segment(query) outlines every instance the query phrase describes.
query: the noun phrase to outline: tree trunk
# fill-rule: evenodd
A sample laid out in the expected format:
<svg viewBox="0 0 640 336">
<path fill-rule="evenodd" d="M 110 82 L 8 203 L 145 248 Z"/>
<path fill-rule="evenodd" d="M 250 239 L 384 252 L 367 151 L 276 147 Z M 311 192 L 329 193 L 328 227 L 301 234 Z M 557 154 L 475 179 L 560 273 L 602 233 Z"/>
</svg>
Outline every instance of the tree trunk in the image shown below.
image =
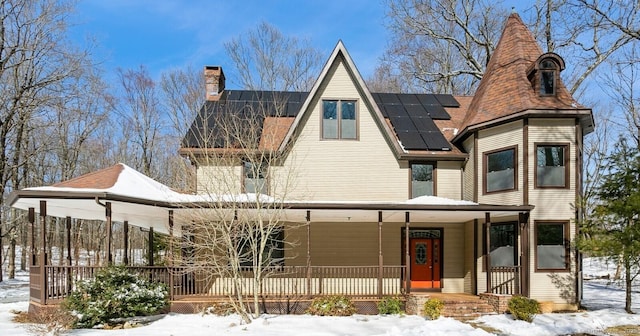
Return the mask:
<svg viewBox="0 0 640 336">
<path fill-rule="evenodd" d="M 10 238 L 9 249 L 8 254 L 9 258 L 8 269 L 8 278 L 11 279 L 15 279 L 15 271 L 16 269 L 15 265 L 16 247 L 16 242 L 15 235 L 12 234 Z"/>
<path fill-rule="evenodd" d="M 630 257 L 626 255 L 624 260 L 625 266 L 625 282 L 626 286 L 625 305 L 625 311 L 630 314 L 632 314 L 633 313 L 632 308 L 632 297 L 631 295 L 632 285 L 631 270 Z"/>
</svg>

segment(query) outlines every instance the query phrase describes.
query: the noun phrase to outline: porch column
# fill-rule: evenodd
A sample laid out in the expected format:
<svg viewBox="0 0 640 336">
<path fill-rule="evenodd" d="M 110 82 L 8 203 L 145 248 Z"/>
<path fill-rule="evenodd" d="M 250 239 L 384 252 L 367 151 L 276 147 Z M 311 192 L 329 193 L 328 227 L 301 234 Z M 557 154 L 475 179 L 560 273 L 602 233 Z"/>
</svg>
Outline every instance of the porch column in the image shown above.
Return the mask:
<svg viewBox="0 0 640 336">
<path fill-rule="evenodd" d="M 312 274 L 311 269 L 311 258 L 310 247 L 311 242 L 310 215 L 310 210 L 307 210 L 306 213 L 307 238 L 307 257 L 306 261 L 307 273 L 307 295 L 311 296 L 312 295 L 311 288 L 311 278 Z"/>
<path fill-rule="evenodd" d="M 168 220 L 169 228 L 169 240 L 167 256 L 168 256 L 167 264 L 169 267 L 170 271 L 168 271 L 169 283 L 169 293 L 170 299 L 174 299 L 174 280 L 173 271 L 171 271 L 171 267 L 173 264 L 173 238 L 174 216 L 173 210 L 169 210 L 168 214 L 169 216 Z"/>
<path fill-rule="evenodd" d="M 47 206 L 46 201 L 40 201 L 40 213 L 41 235 L 41 252 L 39 257 L 40 271 L 40 302 L 42 305 L 46 305 L 47 291 L 47 283 L 46 272 L 45 267 L 47 262 L 46 251 L 46 218 Z"/>
<path fill-rule="evenodd" d="M 491 223 L 490 214 L 488 211 L 485 215 L 486 232 L 485 236 L 486 236 L 485 240 L 486 248 L 486 277 L 487 287 L 486 292 L 490 293 L 492 292 L 491 271 L 490 244 L 490 233 Z"/>
<path fill-rule="evenodd" d="M 112 213 L 111 202 L 106 202 L 105 207 L 106 222 L 107 230 L 107 261 L 108 265 L 112 265 L 113 261 L 112 250 Z"/>
<path fill-rule="evenodd" d="M 32 206 L 28 210 L 28 219 L 30 224 L 31 242 L 31 258 L 30 265 L 35 267 L 36 263 L 36 248 L 35 243 L 36 240 L 35 235 L 36 237 L 35 228 L 35 210 Z"/>
<path fill-rule="evenodd" d="M 410 219 L 410 214 L 407 210 L 405 213 L 405 242 L 404 240 L 405 248 L 405 273 L 406 271 L 405 280 L 405 292 L 410 294 L 411 284 L 410 280 L 411 276 L 410 264 L 411 264 L 409 247 Z"/>
<path fill-rule="evenodd" d="M 154 262 L 153 258 L 154 252 L 154 231 L 153 227 L 150 227 L 148 237 L 148 266 L 154 266 Z"/>
<path fill-rule="evenodd" d="M 70 216 L 66 216 L 66 234 L 67 242 L 66 240 L 67 250 L 67 262 L 68 266 L 72 266 L 71 247 L 71 228 L 72 220 Z"/>
<path fill-rule="evenodd" d="M 383 295 L 383 288 L 382 284 L 383 276 L 383 263 L 382 240 L 382 228 L 383 224 L 382 219 L 382 211 L 378 211 L 378 243 L 379 247 L 378 274 L 378 295 L 381 299 Z"/>
<path fill-rule="evenodd" d="M 520 213 L 519 216 L 520 227 L 521 243 L 521 252 L 520 275 L 520 294 L 521 294 L 527 297 L 529 296 L 529 259 L 530 244 L 529 229 L 529 213 Z"/>
<path fill-rule="evenodd" d="M 173 237 L 174 219 L 174 215 L 173 210 L 169 210 L 168 215 L 169 235 L 169 244 L 167 253 L 168 259 L 168 264 L 171 265 L 173 264 Z"/>
<path fill-rule="evenodd" d="M 128 257 L 129 249 L 129 223 L 128 221 L 124 221 L 123 226 L 123 233 L 124 239 L 123 237 L 124 243 L 123 260 L 123 264 L 127 266 L 129 265 L 129 255 Z"/>
</svg>

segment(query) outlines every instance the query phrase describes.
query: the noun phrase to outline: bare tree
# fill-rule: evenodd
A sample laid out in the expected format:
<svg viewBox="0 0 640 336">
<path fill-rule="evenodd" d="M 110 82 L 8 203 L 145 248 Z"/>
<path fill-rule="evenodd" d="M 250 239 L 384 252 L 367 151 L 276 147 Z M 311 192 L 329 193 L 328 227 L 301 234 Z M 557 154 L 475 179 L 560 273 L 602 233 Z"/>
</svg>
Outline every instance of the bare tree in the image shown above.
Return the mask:
<svg viewBox="0 0 640 336">
<path fill-rule="evenodd" d="M 286 100 L 271 92 L 255 92 L 264 95 L 248 105 L 230 102 L 209 104 L 202 110 L 204 125 L 194 125 L 187 135 L 191 142 L 191 149 L 182 152 L 200 168 L 198 193 L 206 195 L 211 200 L 197 210 L 191 210 L 185 219 L 190 224 L 187 235 L 193 238 L 186 241 L 193 252 L 186 260 L 192 270 L 204 275 L 213 286 L 223 286 L 238 313 L 248 322 L 260 312 L 259 300 L 263 293 L 263 284 L 278 266 L 284 266 L 284 251 L 291 242 L 287 242 L 284 237 L 285 229 L 296 225 L 284 222 L 284 202 L 294 186 L 294 176 L 291 159 L 286 153 L 277 150 L 283 129 L 277 120 L 286 109 Z M 273 94 L 273 99 L 264 98 Z"/>
<path fill-rule="evenodd" d="M 155 166 L 156 156 L 161 153 L 158 149 L 163 136 L 164 128 L 166 127 L 159 95 L 155 82 L 150 76 L 146 68 L 142 66 L 136 70 L 128 70 L 118 69 L 118 75 L 121 87 L 122 96 L 116 109 L 121 119 L 122 134 L 126 140 L 125 144 L 129 151 L 134 151 L 134 167 L 142 170 L 145 175 L 155 177 L 158 172 Z"/>
<path fill-rule="evenodd" d="M 0 152 L 0 185 L 3 195 L 0 205 L 0 212 L 3 216 L 0 220 L 0 228 L 5 227 L 1 235 L 9 235 L 11 240 L 15 239 L 16 218 L 12 218 L 4 202 L 4 196 L 10 191 L 23 187 L 30 170 L 27 164 L 31 158 L 46 151 L 48 147 L 37 147 L 32 145 L 37 134 L 37 130 L 42 128 L 35 121 L 52 106 L 53 98 L 67 93 L 59 91 L 63 82 L 72 77 L 82 68 L 91 66 L 85 52 L 74 47 L 66 37 L 67 16 L 72 9 L 72 2 L 64 0 L 2 0 L 0 4 L 0 84 Z"/>
<path fill-rule="evenodd" d="M 232 78 L 239 78 L 239 86 L 245 89 L 260 90 L 305 91 L 311 88 L 321 64 L 321 57 L 319 51 L 311 47 L 309 41 L 283 35 L 277 28 L 263 21 L 255 28 L 225 43 L 225 50 L 234 63 L 237 75 Z"/>
<path fill-rule="evenodd" d="M 482 77 L 487 63 L 499 36 L 506 12 L 500 5 L 501 2 L 488 2 L 480 0 L 455 1 L 451 0 L 440 1 L 396 0 L 387 0 L 388 29 L 392 32 L 391 38 L 393 42 L 384 56 L 380 67 L 396 68 L 404 80 L 409 81 L 411 91 L 425 91 L 458 94 L 471 94 L 477 83 Z"/>
</svg>

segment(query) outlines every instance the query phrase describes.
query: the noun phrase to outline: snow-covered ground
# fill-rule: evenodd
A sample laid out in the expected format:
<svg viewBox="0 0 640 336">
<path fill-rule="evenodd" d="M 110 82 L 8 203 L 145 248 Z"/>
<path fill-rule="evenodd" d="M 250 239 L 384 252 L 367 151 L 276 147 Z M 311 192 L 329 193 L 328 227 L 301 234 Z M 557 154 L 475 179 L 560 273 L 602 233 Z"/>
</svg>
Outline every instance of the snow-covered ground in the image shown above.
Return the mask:
<svg viewBox="0 0 640 336">
<path fill-rule="evenodd" d="M 623 311 L 624 303 L 624 290 L 621 283 L 613 282 L 602 277 L 609 274 L 612 278 L 616 267 L 598 259 L 586 259 L 585 264 L 585 278 L 590 279 L 584 281 L 584 304 L 588 310 L 574 313 L 538 314 L 532 323 L 513 320 L 510 315 L 499 315 L 485 316 L 469 324 L 446 318 L 430 321 L 418 316 L 378 316 L 358 315 L 350 317 L 317 317 L 305 315 L 265 315 L 249 324 L 241 324 L 238 316 L 221 317 L 195 314 L 190 315 L 170 314 L 148 325 L 132 329 L 120 330 L 71 330 L 68 335 L 182 335 L 187 334 L 191 336 L 216 334 L 231 335 L 276 335 L 280 336 L 307 335 L 311 336 L 354 335 L 392 335 L 396 336 L 431 335 L 501 335 L 566 335 L 582 333 L 592 335 L 605 335 L 604 330 L 612 326 L 640 325 L 640 316 L 627 314 Z M 15 311 L 26 311 L 28 307 L 28 274 L 20 274 L 17 279 L 0 283 L 0 336 L 30 335 L 27 325 L 11 322 Z M 640 311 L 640 293 L 633 293 L 634 309 Z M 481 326 L 492 332 L 487 332 Z"/>
</svg>

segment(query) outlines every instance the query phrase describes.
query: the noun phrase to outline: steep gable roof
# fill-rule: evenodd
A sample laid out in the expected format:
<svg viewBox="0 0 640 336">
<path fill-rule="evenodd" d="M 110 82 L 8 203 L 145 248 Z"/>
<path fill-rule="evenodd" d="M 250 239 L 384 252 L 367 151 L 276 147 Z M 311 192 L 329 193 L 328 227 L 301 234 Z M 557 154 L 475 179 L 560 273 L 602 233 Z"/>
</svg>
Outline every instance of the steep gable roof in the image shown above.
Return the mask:
<svg viewBox="0 0 640 336">
<path fill-rule="evenodd" d="M 566 88 L 559 77 L 557 81 L 556 95 L 548 96 L 541 96 L 533 86 L 528 76 L 529 71 L 534 63 L 543 53 L 531 32 L 522 21 L 518 14 L 513 13 L 508 18 L 501 37 L 491 57 L 481 81 L 462 123 L 463 133 L 470 128 L 486 122 L 495 120 L 528 110 L 569 110 L 586 109 L 579 105 Z"/>
<path fill-rule="evenodd" d="M 341 40 L 339 40 L 309 93 L 299 113 L 294 120 L 290 128 L 280 146 L 280 150 L 284 150 L 288 143 L 292 138 L 300 124 L 305 114 L 310 108 L 312 101 L 318 93 L 322 84 L 326 79 L 332 66 L 341 59 L 343 60 L 346 68 L 354 80 L 357 90 L 361 93 L 364 98 L 364 102 L 373 114 L 375 121 L 382 132 L 385 139 L 397 154 L 402 151 L 398 142 L 391 138 L 392 130 L 389 125 L 385 122 L 383 117 L 365 83 Z"/>
</svg>

